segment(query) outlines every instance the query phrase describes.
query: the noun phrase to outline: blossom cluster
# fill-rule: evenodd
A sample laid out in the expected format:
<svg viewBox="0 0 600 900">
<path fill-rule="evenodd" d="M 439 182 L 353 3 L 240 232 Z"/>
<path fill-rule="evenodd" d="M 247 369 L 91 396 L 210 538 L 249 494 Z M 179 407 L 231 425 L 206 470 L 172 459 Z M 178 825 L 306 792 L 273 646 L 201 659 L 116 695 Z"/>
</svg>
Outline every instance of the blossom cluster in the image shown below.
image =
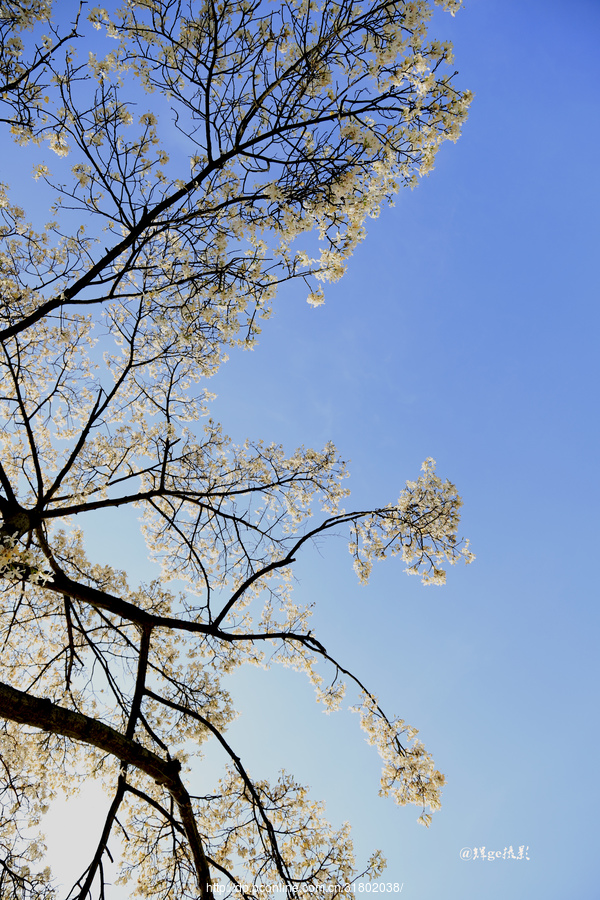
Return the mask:
<svg viewBox="0 0 600 900">
<path fill-rule="evenodd" d="M 458 532 L 462 502 L 454 484 L 448 481 L 443 482 L 435 472 L 435 461 L 429 457 L 422 465 L 422 474 L 417 481 L 409 481 L 396 503 L 359 518 L 353 525 L 353 538 L 350 545 L 356 571 L 362 582 L 366 581 L 371 571 L 373 560 L 391 555 L 400 555 L 407 564 L 407 573 L 420 575 L 424 584 L 443 584 L 447 578 L 443 563 L 455 564 L 461 559 L 468 564 L 473 561 L 474 555 L 469 548 L 469 542 L 459 540 Z"/>
<path fill-rule="evenodd" d="M 382 712 L 377 703 L 376 698 L 369 694 L 363 694 L 363 703 L 353 708 L 360 716 L 362 729 L 366 732 L 368 742 L 376 746 L 384 765 L 381 780 L 381 796 L 390 796 L 400 805 L 411 803 L 422 806 L 424 810 L 417 821 L 429 828 L 431 821 L 431 813 L 441 808 L 441 789 L 445 783 L 445 776 L 436 769 L 432 756 L 426 752 L 422 743 L 414 739 L 419 731 L 407 725 L 402 719 L 389 720 Z M 406 747 L 400 742 L 406 740 Z"/>
</svg>

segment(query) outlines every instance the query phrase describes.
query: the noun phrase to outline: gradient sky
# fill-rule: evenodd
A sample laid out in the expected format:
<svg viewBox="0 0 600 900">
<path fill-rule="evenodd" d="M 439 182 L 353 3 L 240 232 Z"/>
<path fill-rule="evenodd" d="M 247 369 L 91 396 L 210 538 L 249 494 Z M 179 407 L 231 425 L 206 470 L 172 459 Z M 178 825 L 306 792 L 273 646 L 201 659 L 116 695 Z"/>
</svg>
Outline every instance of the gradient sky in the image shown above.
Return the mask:
<svg viewBox="0 0 600 900">
<path fill-rule="evenodd" d="M 598 648 L 599 620 L 595 568 L 598 555 L 598 309 L 598 101 L 597 50 L 600 33 L 600 4 L 594 0 L 468 0 L 456 18 L 439 14 L 435 37 L 454 40 L 458 85 L 474 90 L 475 100 L 461 141 L 443 148 L 432 174 L 373 222 L 343 281 L 327 290 L 325 307 L 309 308 L 299 287 L 283 294 L 255 352 L 235 354 L 210 386 L 218 393 L 213 413 L 235 439 L 253 438 L 318 447 L 331 438 L 350 465 L 353 508 L 392 501 L 428 455 L 437 459 L 439 474 L 456 482 L 464 500 L 463 530 L 478 558 L 472 566 L 451 569 L 446 588 L 425 587 L 403 574 L 399 559 L 378 565 L 368 587 L 358 586 L 344 540 L 327 540 L 297 563 L 297 601 L 315 603 L 314 630 L 330 652 L 355 670 L 388 710 L 415 726 L 449 783 L 429 831 L 415 823 L 420 811 L 378 798 L 379 760 L 350 712 L 324 716 L 305 677 L 280 668 L 238 672 L 231 685 L 243 713 L 230 730 L 231 741 L 256 777 L 273 776 L 282 766 L 313 787 L 333 822 L 352 821 L 359 857 L 379 847 L 389 861 L 385 881 L 402 883 L 402 900 L 592 900 L 600 896 L 597 868 Z M 461 848 L 505 849 L 527 846 L 529 860 L 460 860 Z M 119 566 L 127 562 L 117 534 L 102 532 L 96 556 Z M 213 761 L 210 753 L 205 764 L 209 788 Z"/>
</svg>

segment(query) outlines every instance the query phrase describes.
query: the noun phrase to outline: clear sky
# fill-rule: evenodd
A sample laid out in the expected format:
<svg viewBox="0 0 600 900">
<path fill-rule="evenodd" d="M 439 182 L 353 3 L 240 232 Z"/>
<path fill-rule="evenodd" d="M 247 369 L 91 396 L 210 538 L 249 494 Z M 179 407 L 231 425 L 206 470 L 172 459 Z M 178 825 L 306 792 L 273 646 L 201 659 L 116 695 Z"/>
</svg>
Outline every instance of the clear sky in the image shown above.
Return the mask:
<svg viewBox="0 0 600 900">
<path fill-rule="evenodd" d="M 432 174 L 369 225 L 368 240 L 355 254 L 345 279 L 327 290 L 326 306 L 312 310 L 298 287 L 283 295 L 255 353 L 235 354 L 211 385 L 218 394 L 213 413 L 236 440 L 250 437 L 318 447 L 331 438 L 350 464 L 354 507 L 391 501 L 428 455 L 438 460 L 438 472 L 456 483 L 464 499 L 463 530 L 478 558 L 472 566 L 452 569 L 445 588 L 426 587 L 404 575 L 397 559 L 376 567 L 369 587 L 358 586 L 344 541 L 329 540 L 298 562 L 298 601 L 315 602 L 314 629 L 329 651 L 356 671 L 387 709 L 413 724 L 448 780 L 443 806 L 428 831 L 415 822 L 420 811 L 377 798 L 379 761 L 350 712 L 324 717 L 304 677 L 279 668 L 238 672 L 232 686 L 243 713 L 230 731 L 231 741 L 258 778 L 284 767 L 312 786 L 334 822 L 352 821 L 359 856 L 380 847 L 389 861 L 385 880 L 402 884 L 402 900 L 592 900 L 600 896 L 597 860 L 598 656 L 599 617 L 596 578 L 598 534 L 598 149 L 600 144 L 597 63 L 600 11 L 598 0 L 468 0 L 456 18 L 440 14 L 435 36 L 454 40 L 458 84 L 476 96 L 461 141 L 443 148 Z M 461 848 L 503 849 L 526 847 L 529 859 L 461 860 Z M 106 561 L 124 564 L 106 536 Z"/>
</svg>

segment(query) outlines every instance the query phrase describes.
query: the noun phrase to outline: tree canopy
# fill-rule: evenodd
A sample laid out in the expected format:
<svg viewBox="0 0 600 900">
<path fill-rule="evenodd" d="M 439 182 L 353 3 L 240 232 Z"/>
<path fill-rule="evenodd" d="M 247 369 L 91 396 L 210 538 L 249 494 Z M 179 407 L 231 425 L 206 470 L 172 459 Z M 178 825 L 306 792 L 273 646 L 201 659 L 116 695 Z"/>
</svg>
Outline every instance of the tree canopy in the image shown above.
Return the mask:
<svg viewBox="0 0 600 900">
<path fill-rule="evenodd" d="M 453 84 L 451 46 L 427 37 L 430 3 L 287 0 L 131 0 L 108 9 L 46 0 L 0 0 L 0 121 L 34 163 L 35 192 L 27 185 L 28 172 L 0 190 L 0 302 L 2 445 L 0 460 L 0 667 L 0 897 L 55 897 L 36 829 L 57 790 L 95 776 L 109 784 L 113 798 L 96 851 L 69 897 L 103 897 L 110 835 L 119 826 L 125 834 L 123 878 L 148 899 L 210 897 L 212 878 L 249 897 L 255 884 L 281 883 L 290 895 L 320 884 L 345 885 L 366 872 L 376 877 L 384 863 L 376 853 L 364 870 L 356 867 L 348 828 L 333 830 L 305 787 L 284 773 L 273 784 L 252 775 L 226 736 L 234 711 L 223 679 L 242 663 L 290 665 L 309 673 L 320 701 L 333 710 L 342 700 L 344 678 L 358 690 L 362 726 L 383 759 L 382 792 L 400 803 L 417 803 L 424 825 L 438 807 L 444 779 L 410 726 L 385 714 L 371 690 L 329 653 L 309 628 L 309 610 L 294 604 L 291 593 L 292 565 L 304 547 L 329 531 L 347 528 L 355 569 L 366 581 L 373 561 L 396 554 L 427 583 L 443 582 L 445 564 L 473 558 L 458 534 L 460 499 L 453 484 L 438 478 L 431 458 L 395 501 L 379 508 L 346 511 L 345 465 L 332 445 L 286 453 L 279 445 L 251 439 L 237 447 L 208 415 L 211 397 L 206 382 L 235 347 L 252 348 L 283 282 L 301 280 L 313 306 L 323 302 L 323 284 L 337 279 L 381 204 L 429 170 L 441 142 L 458 138 L 471 97 Z M 82 525 L 100 510 L 138 508 L 151 556 L 162 565 L 161 576 L 137 585 L 120 569 L 96 563 Z M 194 795 L 198 748 L 211 739 L 228 759 L 227 774 L 208 796 Z M 458 0 L 441 4 L 454 13 Z"/>
</svg>

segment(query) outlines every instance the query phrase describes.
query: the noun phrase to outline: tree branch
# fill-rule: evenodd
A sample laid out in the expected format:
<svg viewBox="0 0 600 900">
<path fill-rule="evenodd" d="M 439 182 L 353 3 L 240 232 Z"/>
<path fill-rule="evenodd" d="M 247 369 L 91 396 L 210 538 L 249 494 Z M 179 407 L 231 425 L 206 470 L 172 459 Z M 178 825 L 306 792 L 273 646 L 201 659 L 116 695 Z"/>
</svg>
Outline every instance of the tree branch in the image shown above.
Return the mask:
<svg viewBox="0 0 600 900">
<path fill-rule="evenodd" d="M 111 727 L 95 719 L 64 708 L 47 699 L 37 698 L 8 685 L 0 683 L 0 716 L 15 722 L 75 740 L 96 748 L 119 759 L 123 763 L 133 766 L 167 789 L 177 805 L 196 868 L 201 900 L 209 900 L 212 896 L 210 889 L 212 883 L 209 869 L 193 812 L 189 795 L 179 776 L 181 765 L 178 760 L 164 760 Z"/>
</svg>

